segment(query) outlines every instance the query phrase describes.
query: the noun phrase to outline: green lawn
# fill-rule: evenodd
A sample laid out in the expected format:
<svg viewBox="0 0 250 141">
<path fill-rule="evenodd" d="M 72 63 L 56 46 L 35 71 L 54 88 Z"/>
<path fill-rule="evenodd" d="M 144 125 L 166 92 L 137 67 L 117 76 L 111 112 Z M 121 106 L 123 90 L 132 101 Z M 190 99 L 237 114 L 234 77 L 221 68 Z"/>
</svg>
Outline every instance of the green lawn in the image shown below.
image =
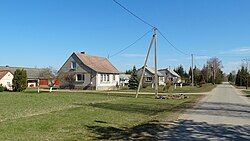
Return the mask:
<svg viewBox="0 0 250 141">
<path fill-rule="evenodd" d="M 156 131 L 162 129 L 158 123 L 174 117 L 174 115 L 180 111 L 189 107 L 198 100 L 199 96 L 191 95 L 189 99 L 177 100 L 159 100 L 152 98 L 155 96 L 140 96 L 140 98 L 136 99 L 132 95 L 110 94 L 94 94 L 72 93 L 44 93 L 38 94 L 30 92 L 22 93 L 11 93 L 5 92 L 0 94 L 0 140 L 71 140 L 94 140 L 98 139 L 103 140 L 127 140 L 135 136 L 141 136 L 141 133 L 147 131 L 151 134 L 155 134 Z"/>
<path fill-rule="evenodd" d="M 216 87 L 217 86 L 210 83 L 209 83 L 207 84 L 202 85 L 202 87 L 197 86 L 191 87 L 193 86 L 183 86 L 181 89 L 180 86 L 177 86 L 175 90 L 173 86 L 171 86 L 170 90 L 172 91 L 170 92 L 177 93 L 195 93 L 208 92 L 212 90 L 212 89 Z M 142 87 L 141 92 L 152 92 L 153 94 L 154 90 L 152 87 L 148 86 L 149 87 L 143 88 Z M 161 93 L 165 93 L 168 91 L 166 90 L 165 90 L 163 86 L 159 86 L 159 92 Z M 129 91 L 127 92 L 136 91 L 134 90 L 129 90 L 128 87 L 124 87 L 119 91 Z"/>
</svg>

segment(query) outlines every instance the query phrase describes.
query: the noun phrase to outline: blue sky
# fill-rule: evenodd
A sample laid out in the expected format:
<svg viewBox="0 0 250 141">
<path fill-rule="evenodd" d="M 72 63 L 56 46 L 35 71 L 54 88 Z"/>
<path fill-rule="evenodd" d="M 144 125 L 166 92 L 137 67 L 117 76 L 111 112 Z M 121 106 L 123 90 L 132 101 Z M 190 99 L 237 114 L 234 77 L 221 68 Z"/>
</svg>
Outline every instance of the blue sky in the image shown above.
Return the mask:
<svg viewBox="0 0 250 141">
<path fill-rule="evenodd" d="M 115 53 L 137 39 L 150 29 L 149 27 L 124 11 L 111 0 L 16 0 L 0 0 L 0 46 L 1 50 L 0 61 L 0 65 L 35 67 L 46 67 L 51 66 L 58 69 L 73 52 L 85 51 L 89 54 L 107 57 L 110 54 Z M 158 27 L 163 34 L 177 47 L 187 53 L 200 54 L 204 56 L 195 56 L 195 63 L 199 68 L 204 64 L 209 57 L 218 56 L 222 61 L 225 73 L 238 68 L 243 58 L 250 57 L 250 0 L 244 0 L 156 0 L 117 0 L 136 14 L 152 24 Z M 121 71 L 129 69 L 134 65 L 138 67 L 143 65 L 144 58 L 148 47 L 151 34 L 148 35 L 123 53 L 111 58 L 110 61 Z M 159 68 L 175 67 L 182 63 L 186 69 L 191 65 L 190 57 L 181 54 L 166 43 L 164 39 L 159 35 L 157 39 L 158 42 Z M 153 66 L 153 56 L 151 52 L 149 66 Z"/>
</svg>

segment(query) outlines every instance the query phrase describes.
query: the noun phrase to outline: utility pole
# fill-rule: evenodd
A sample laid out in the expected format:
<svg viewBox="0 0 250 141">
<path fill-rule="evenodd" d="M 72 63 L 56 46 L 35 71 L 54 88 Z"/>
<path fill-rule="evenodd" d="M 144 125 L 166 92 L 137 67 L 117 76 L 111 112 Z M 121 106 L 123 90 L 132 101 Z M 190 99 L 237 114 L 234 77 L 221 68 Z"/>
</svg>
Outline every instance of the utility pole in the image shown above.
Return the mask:
<svg viewBox="0 0 250 141">
<path fill-rule="evenodd" d="M 191 81 L 192 81 L 191 85 L 194 86 L 194 56 L 195 55 L 191 54 L 192 66 L 192 74 L 191 78 L 192 76 Z"/>
<path fill-rule="evenodd" d="M 155 79 L 154 81 L 155 83 L 155 98 L 159 97 L 158 96 L 158 80 L 159 82 L 158 77 L 157 62 L 157 55 L 156 40 L 156 30 L 158 29 L 154 28 L 154 47 L 155 45 L 154 49 L 155 49 L 154 53 L 156 54 L 154 54 L 155 60 L 155 77 L 154 75 Z"/>
<path fill-rule="evenodd" d="M 158 81 L 157 66 L 157 57 L 156 53 L 157 54 L 156 50 L 157 52 L 156 47 L 156 34 L 157 28 L 152 29 L 154 30 L 154 33 L 151 39 L 150 45 L 148 49 L 147 55 L 145 59 L 144 65 L 142 70 L 142 74 L 141 75 L 140 80 L 137 91 L 136 92 L 136 98 L 138 97 L 139 93 L 141 87 L 145 72 L 145 70 L 147 63 L 150 52 L 153 45 L 154 43 L 155 49 L 154 53 L 155 52 L 155 77 L 154 75 L 155 79 L 154 81 L 155 89 L 155 97 L 159 96 L 158 95 Z"/>
</svg>

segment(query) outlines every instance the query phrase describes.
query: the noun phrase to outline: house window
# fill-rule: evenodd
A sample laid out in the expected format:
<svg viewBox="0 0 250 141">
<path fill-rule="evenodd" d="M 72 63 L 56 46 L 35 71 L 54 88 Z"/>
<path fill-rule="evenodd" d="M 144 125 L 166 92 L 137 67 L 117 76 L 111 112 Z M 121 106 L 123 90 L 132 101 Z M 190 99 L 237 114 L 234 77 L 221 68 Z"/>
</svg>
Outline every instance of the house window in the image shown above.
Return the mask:
<svg viewBox="0 0 250 141">
<path fill-rule="evenodd" d="M 109 79 L 110 75 L 106 75 L 107 79 L 107 83 L 108 82 L 110 81 L 110 77 Z"/>
<path fill-rule="evenodd" d="M 11 87 L 11 83 L 9 82 L 7 82 L 7 86 L 10 87 Z"/>
<path fill-rule="evenodd" d="M 72 61 L 71 64 L 71 69 L 75 70 L 76 68 L 76 62 Z"/>
<path fill-rule="evenodd" d="M 115 75 L 113 75 L 113 81 L 115 81 Z"/>
<path fill-rule="evenodd" d="M 100 80 L 102 82 L 109 82 L 110 80 L 110 75 L 108 74 L 101 74 L 100 77 L 101 77 Z"/>
<path fill-rule="evenodd" d="M 84 74 L 77 74 L 76 79 L 76 81 L 80 82 L 84 82 L 85 78 Z"/>
<path fill-rule="evenodd" d="M 101 79 L 100 77 L 101 81 L 102 83 L 104 81 L 103 76 L 103 74 L 101 74 Z"/>
<path fill-rule="evenodd" d="M 105 82 L 107 81 L 106 76 L 107 75 L 103 75 L 104 79 L 104 83 Z"/>
<path fill-rule="evenodd" d="M 146 82 L 151 82 L 152 81 L 152 77 L 146 77 Z"/>
</svg>

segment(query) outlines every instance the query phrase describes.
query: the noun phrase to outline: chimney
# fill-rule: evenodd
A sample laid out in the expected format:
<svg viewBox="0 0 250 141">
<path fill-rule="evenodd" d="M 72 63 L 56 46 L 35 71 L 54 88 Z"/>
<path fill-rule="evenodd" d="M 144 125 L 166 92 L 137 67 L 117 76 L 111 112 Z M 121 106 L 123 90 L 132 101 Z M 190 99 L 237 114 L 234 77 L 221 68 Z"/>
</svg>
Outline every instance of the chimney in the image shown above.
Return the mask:
<svg viewBox="0 0 250 141">
<path fill-rule="evenodd" d="M 82 54 L 86 54 L 86 52 L 84 51 L 82 52 L 80 53 Z"/>
</svg>

